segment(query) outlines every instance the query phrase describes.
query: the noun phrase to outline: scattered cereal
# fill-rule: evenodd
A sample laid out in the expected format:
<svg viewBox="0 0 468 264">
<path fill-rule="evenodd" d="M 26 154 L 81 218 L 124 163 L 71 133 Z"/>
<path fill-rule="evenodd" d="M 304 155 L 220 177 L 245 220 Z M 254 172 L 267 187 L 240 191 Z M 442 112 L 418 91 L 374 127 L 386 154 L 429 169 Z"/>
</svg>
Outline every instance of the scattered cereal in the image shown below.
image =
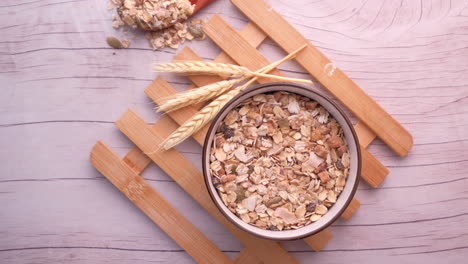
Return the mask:
<svg viewBox="0 0 468 264">
<path fill-rule="evenodd" d="M 130 27 L 135 29 L 138 28 L 148 31 L 145 35 L 153 49 L 156 50 L 167 47 L 176 49 L 187 40 L 202 40 L 206 38 L 202 28 L 204 20 L 196 19 L 187 22 L 188 17 L 193 13 L 194 6 L 187 0 L 110 0 L 108 6 L 110 8 L 116 6 L 120 19 L 113 15 L 112 18 L 112 26 L 116 29 L 123 28 L 124 33 L 128 31 Z M 126 40 L 127 45 L 123 44 L 128 47 L 130 42 Z"/>
<path fill-rule="evenodd" d="M 176 23 L 185 21 L 193 12 L 195 6 L 191 4 L 189 0 L 113 0 L 117 6 L 117 11 L 123 22 L 132 27 L 133 28 L 140 28 L 144 30 L 161 30 L 170 27 Z"/>
</svg>

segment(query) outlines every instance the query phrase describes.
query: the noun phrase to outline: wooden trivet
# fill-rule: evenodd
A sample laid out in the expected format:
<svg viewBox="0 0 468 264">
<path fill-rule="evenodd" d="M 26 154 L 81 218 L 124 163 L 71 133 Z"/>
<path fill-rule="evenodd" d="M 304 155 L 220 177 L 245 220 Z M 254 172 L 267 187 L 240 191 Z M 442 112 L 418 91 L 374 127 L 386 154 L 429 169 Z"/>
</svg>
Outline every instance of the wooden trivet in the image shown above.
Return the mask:
<svg viewBox="0 0 468 264">
<path fill-rule="evenodd" d="M 194 105 L 162 116 L 154 126 L 150 126 L 132 110 L 128 110 L 115 124 L 136 145 L 122 160 L 100 141 L 96 144 L 91 153 L 91 163 L 155 223 L 173 239 L 197 261 L 201 263 L 298 263 L 279 243 L 259 238 L 246 233 L 233 225 L 220 213 L 211 200 L 204 184 L 202 174 L 181 154 L 174 150 L 153 153 L 154 147 L 159 145 L 171 132 L 197 112 L 201 105 Z M 331 62 L 311 44 L 295 60 L 300 64 L 329 90 L 360 119 L 355 128 L 360 141 L 362 153 L 362 177 L 371 187 L 377 187 L 390 172 L 365 148 L 378 136 L 400 155 L 405 155 L 412 146 L 412 139 L 410 134 L 342 72 L 334 66 L 332 74 L 326 71 Z M 237 32 L 219 16 L 215 15 L 205 26 L 206 34 L 224 51 L 214 60 L 218 62 L 239 64 L 255 70 L 269 64 L 268 60 L 256 49 L 268 36 L 288 52 L 309 42 L 263 1 L 232 0 L 252 21 L 241 32 Z M 228 258 L 181 214 L 138 175 L 153 161 L 163 170 L 204 208 L 246 246 L 233 262 Z M 168 83 L 159 76 L 144 92 L 158 105 L 164 98 L 178 92 Z M 316 251 L 320 251 L 333 236 L 327 229 L 303 240 Z M 188 89 L 220 81 L 222 77 L 214 76 L 188 76 L 193 83 Z M 185 48 L 175 56 L 175 60 L 202 60 L 191 49 Z M 346 220 L 356 212 L 360 205 L 358 199 L 354 199 L 341 217 Z M 201 145 L 206 134 L 207 127 L 192 136 Z M 283 75 L 276 69 L 272 74 Z M 269 82 L 266 78 L 258 82 Z M 177 223 L 178 227 L 174 228 L 173 223 Z"/>
</svg>

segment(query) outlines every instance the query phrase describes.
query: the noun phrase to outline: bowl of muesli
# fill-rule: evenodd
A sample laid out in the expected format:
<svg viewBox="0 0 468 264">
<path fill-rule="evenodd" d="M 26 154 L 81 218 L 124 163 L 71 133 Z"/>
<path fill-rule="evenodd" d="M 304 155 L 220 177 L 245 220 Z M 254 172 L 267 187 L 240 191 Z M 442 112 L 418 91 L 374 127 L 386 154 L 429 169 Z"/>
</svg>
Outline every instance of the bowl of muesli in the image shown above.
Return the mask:
<svg viewBox="0 0 468 264">
<path fill-rule="evenodd" d="M 247 89 L 227 103 L 214 119 L 207 133 L 203 151 L 203 170 L 206 186 L 213 201 L 220 211 L 234 224 L 247 232 L 264 238 L 276 240 L 293 240 L 316 234 L 337 220 L 350 203 L 358 186 L 361 164 L 361 157 L 358 139 L 351 123 L 342 110 L 332 101 L 311 88 L 291 83 L 267 83 Z"/>
</svg>

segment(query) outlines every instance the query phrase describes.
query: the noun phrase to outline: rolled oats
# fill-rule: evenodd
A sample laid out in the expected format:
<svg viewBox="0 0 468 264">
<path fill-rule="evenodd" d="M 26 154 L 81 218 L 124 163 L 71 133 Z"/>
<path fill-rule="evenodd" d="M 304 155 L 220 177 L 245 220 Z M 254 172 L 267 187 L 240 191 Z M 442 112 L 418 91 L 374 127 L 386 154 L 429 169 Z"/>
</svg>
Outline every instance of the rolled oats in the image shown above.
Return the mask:
<svg viewBox="0 0 468 264">
<path fill-rule="evenodd" d="M 145 35 L 153 49 L 156 50 L 167 47 L 176 49 L 187 40 L 203 40 L 205 37 L 202 27 L 204 21 L 200 19 L 187 20 L 194 10 L 194 6 L 187 0 L 110 0 L 108 6 L 110 8 L 116 6 L 120 19 L 113 15 L 112 20 L 112 26 L 116 29 L 123 28 L 124 32 L 128 31 L 129 27 L 134 29 L 139 28 L 148 31 Z M 127 48 L 130 43 L 127 41 Z"/>
<path fill-rule="evenodd" d="M 214 184 L 224 204 L 244 222 L 266 230 L 285 230 L 296 229 L 317 221 L 333 206 L 344 187 L 350 166 L 350 156 L 342 129 L 336 120 L 322 106 L 304 96 L 283 92 L 256 95 L 245 101 L 227 115 L 218 128 L 210 153 L 210 170 Z"/>
<path fill-rule="evenodd" d="M 122 21 L 133 28 L 140 28 L 144 30 L 161 30 L 170 27 L 176 23 L 185 21 L 193 12 L 195 6 L 191 4 L 189 0 L 113 0 L 117 6 L 117 10 Z"/>
</svg>

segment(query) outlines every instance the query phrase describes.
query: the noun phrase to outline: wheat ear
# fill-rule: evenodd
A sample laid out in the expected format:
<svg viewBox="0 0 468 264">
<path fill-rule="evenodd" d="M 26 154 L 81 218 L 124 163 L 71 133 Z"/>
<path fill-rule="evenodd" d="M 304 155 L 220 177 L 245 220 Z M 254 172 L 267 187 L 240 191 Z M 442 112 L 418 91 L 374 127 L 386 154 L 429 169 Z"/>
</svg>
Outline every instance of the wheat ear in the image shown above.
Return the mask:
<svg viewBox="0 0 468 264">
<path fill-rule="evenodd" d="M 160 148 L 167 150 L 177 145 L 198 131 L 204 126 L 210 122 L 223 106 L 244 89 L 257 80 L 258 77 L 254 77 L 245 84 L 234 89 L 218 97 L 202 109 L 195 115 L 188 120 L 177 129 L 167 138 L 161 143 Z M 304 49 L 308 45 L 304 45 L 299 48 L 280 60 L 264 67 L 256 72 L 257 73 L 261 72 L 264 73 L 272 70 L 285 61 L 294 58 L 297 53 Z"/>
<path fill-rule="evenodd" d="M 231 77 L 248 77 L 252 75 L 252 72 L 245 67 L 240 66 L 236 65 L 212 62 L 196 61 L 177 61 L 175 62 L 154 64 L 154 71 L 159 72 L 165 72 L 178 73 L 198 75 L 215 75 Z"/>
<path fill-rule="evenodd" d="M 251 74 L 257 77 L 264 77 L 279 80 L 291 82 L 296 82 L 312 84 L 314 83 L 310 80 L 294 78 L 280 76 L 276 75 L 261 73 L 260 73 L 255 72 Z"/>
<path fill-rule="evenodd" d="M 244 80 L 242 77 L 238 79 L 226 80 L 210 84 L 196 89 L 192 89 L 175 95 L 175 96 L 169 98 L 163 103 L 158 107 L 156 108 L 157 112 L 162 112 L 160 111 L 169 112 L 174 111 L 178 109 L 205 101 L 218 96 L 234 86 L 236 84 Z"/>
<path fill-rule="evenodd" d="M 179 73 L 189 75 L 203 75 L 201 74 L 210 75 L 215 75 L 231 77 L 242 77 L 247 78 L 252 76 L 263 77 L 286 81 L 295 82 L 308 83 L 312 83 L 312 81 L 303 79 L 293 78 L 286 77 L 257 72 L 253 72 L 246 68 L 241 66 L 229 64 L 211 62 L 197 61 L 185 61 L 181 62 L 176 62 L 155 64 L 154 71 L 158 72 L 162 72 Z"/>
<path fill-rule="evenodd" d="M 227 93 L 220 96 L 211 102 L 183 124 L 166 139 L 161 143 L 160 148 L 167 150 L 173 147 L 182 142 L 198 131 L 212 120 L 214 117 L 226 103 L 228 103 L 232 98 L 238 94 L 246 87 L 253 83 L 257 77 L 255 77 L 245 84 L 236 88 L 232 90 Z"/>
<path fill-rule="evenodd" d="M 227 80 L 218 82 L 187 91 L 176 95 L 170 98 L 158 107 L 156 109 L 157 112 L 170 112 L 185 107 L 189 105 L 196 104 L 208 100 L 219 95 L 230 89 L 233 85 L 245 79 L 235 79 L 233 80 Z M 251 74 L 259 76 L 272 70 L 285 61 L 293 58 L 301 50 L 307 46 L 305 44 L 282 59 L 278 61 L 272 63 Z M 274 75 L 267 75 L 270 77 L 281 77 Z"/>
</svg>

